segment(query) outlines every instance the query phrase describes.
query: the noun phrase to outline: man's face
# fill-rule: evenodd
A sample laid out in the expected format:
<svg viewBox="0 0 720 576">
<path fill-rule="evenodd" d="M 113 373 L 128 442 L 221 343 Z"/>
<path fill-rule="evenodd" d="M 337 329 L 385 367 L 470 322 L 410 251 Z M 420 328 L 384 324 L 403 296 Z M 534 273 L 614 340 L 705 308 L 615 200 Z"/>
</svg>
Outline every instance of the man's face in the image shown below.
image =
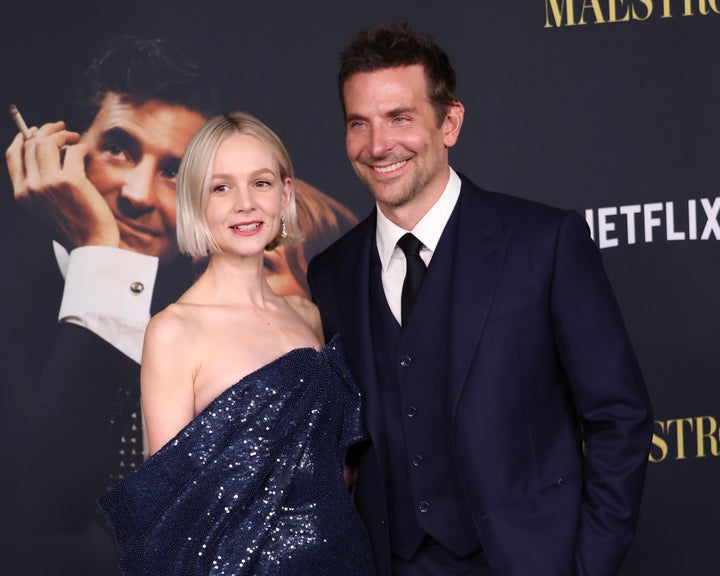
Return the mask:
<svg viewBox="0 0 720 576">
<path fill-rule="evenodd" d="M 369 187 L 383 212 L 393 220 L 392 214 L 411 211 L 422 216 L 441 195 L 449 178 L 448 149 L 455 144 L 462 121 L 462 105 L 451 106 L 440 126 L 428 96 L 428 90 L 424 70 L 421 64 L 353 74 L 346 80 L 343 91 L 346 114 L 346 147 L 349 160 L 360 179 Z"/>
<path fill-rule="evenodd" d="M 122 248 L 147 255 L 158 256 L 163 263 L 174 259 L 178 252 L 175 233 L 176 223 L 176 177 L 181 157 L 189 140 L 205 121 L 203 116 L 184 107 L 151 100 L 138 107 L 122 102 L 118 94 L 108 92 L 96 117 L 81 140 L 88 146 L 86 175 L 107 202 L 118 224 Z"/>
</svg>

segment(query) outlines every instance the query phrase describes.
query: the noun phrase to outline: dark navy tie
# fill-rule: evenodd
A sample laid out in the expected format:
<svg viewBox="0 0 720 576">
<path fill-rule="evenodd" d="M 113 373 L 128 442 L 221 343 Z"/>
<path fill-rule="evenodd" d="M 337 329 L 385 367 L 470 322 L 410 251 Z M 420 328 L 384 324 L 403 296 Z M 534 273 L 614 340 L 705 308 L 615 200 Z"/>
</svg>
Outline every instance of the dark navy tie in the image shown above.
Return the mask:
<svg viewBox="0 0 720 576">
<path fill-rule="evenodd" d="M 402 289 L 401 306 L 401 313 L 402 325 L 405 325 L 409 315 L 426 269 L 425 263 L 420 256 L 420 251 L 423 245 L 412 233 L 407 233 L 398 240 L 397 244 L 405 254 L 407 264 L 406 273 Z"/>
</svg>

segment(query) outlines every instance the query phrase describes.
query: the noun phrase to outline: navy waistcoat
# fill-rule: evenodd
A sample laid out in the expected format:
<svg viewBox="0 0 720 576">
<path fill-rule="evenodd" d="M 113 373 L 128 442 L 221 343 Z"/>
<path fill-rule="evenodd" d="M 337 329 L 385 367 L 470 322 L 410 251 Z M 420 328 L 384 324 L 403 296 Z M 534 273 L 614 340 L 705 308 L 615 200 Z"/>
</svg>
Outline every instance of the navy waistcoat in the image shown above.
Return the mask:
<svg viewBox="0 0 720 576">
<path fill-rule="evenodd" d="M 400 327 L 389 309 L 382 286 L 380 264 L 376 250 L 372 254 L 370 286 L 371 319 L 376 368 L 385 425 L 385 438 L 372 440 L 385 442 L 387 459 L 385 463 L 391 543 L 394 554 L 409 560 L 428 534 L 458 556 L 465 556 L 479 549 L 480 545 L 461 487 L 454 459 L 451 429 L 451 405 L 448 364 L 449 322 L 448 306 L 452 292 L 452 270 L 457 216 L 453 213 L 437 247 L 424 278 L 406 326 Z"/>
</svg>

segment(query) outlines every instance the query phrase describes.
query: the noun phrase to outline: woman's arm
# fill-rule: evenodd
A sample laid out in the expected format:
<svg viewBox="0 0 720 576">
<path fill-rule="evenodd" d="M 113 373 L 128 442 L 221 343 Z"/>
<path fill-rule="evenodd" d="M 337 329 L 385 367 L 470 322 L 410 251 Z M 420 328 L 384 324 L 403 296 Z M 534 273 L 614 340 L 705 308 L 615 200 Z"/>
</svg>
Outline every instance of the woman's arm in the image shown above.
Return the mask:
<svg viewBox="0 0 720 576">
<path fill-rule="evenodd" d="M 145 334 L 141 367 L 141 400 L 147 434 L 149 453 L 153 454 L 176 435 L 185 426 L 195 417 L 194 377 L 195 369 L 190 335 L 191 333 L 189 321 L 179 313 L 176 305 L 171 305 L 151 319 Z"/>
</svg>

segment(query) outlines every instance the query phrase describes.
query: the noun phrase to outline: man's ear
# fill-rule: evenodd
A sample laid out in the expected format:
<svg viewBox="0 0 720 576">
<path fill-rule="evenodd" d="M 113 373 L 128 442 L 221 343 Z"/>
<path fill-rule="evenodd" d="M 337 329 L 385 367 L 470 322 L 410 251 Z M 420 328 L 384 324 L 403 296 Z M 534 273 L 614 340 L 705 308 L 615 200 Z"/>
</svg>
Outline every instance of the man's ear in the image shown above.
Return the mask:
<svg viewBox="0 0 720 576">
<path fill-rule="evenodd" d="M 450 148 L 454 146 L 458 140 L 464 117 L 464 107 L 460 101 L 456 101 L 449 106 L 442 126 L 443 136 L 443 141 L 446 147 Z"/>
</svg>

